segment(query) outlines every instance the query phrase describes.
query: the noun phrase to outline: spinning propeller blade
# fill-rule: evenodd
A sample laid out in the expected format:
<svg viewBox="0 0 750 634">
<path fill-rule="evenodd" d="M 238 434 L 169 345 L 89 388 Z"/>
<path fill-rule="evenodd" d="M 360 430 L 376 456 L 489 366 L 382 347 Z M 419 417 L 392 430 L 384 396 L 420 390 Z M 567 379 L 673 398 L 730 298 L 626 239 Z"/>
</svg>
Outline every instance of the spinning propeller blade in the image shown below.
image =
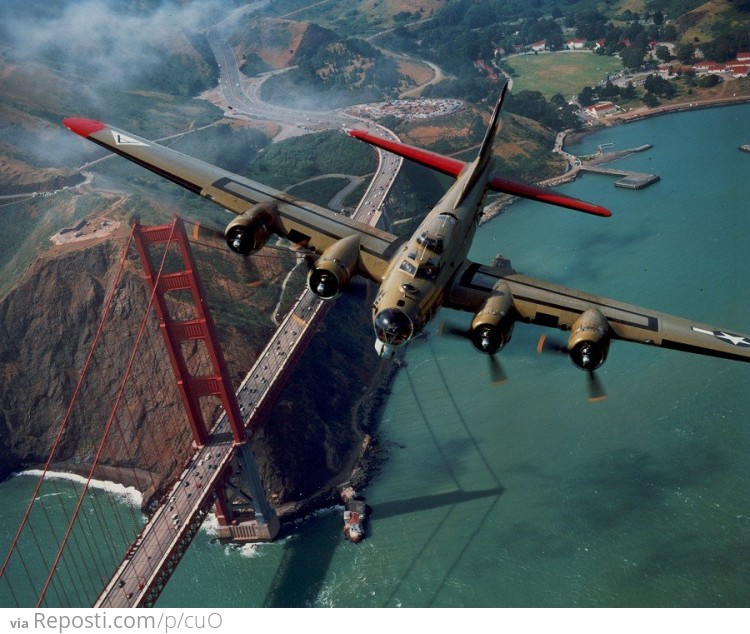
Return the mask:
<svg viewBox="0 0 750 634">
<path fill-rule="evenodd" d="M 604 387 L 594 371 L 588 371 L 587 389 L 589 394 L 588 399 L 591 403 L 606 400 L 607 396 Z M 537 346 L 537 353 L 542 354 L 542 353 L 561 354 L 568 355 L 568 350 L 567 345 L 559 341 L 552 339 L 545 334 L 540 337 Z"/>
<path fill-rule="evenodd" d="M 508 377 L 496 355 L 487 355 L 489 366 L 489 373 L 493 384 L 503 384 L 508 381 Z M 471 334 L 466 330 L 458 326 L 443 321 L 438 325 L 437 332 L 438 336 L 452 336 L 464 339 L 471 340 Z"/>
</svg>

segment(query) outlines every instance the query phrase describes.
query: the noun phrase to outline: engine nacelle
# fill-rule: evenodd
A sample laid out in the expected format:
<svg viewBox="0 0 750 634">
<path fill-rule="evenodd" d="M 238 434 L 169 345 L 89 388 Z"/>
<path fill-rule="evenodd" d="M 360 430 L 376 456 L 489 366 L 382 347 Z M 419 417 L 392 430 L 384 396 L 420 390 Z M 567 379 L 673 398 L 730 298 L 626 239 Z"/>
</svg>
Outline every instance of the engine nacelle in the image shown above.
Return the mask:
<svg viewBox="0 0 750 634">
<path fill-rule="evenodd" d="M 343 287 L 348 284 L 354 274 L 359 257 L 360 238 L 355 234 L 339 240 L 324 251 L 311 269 L 308 275 L 308 288 L 316 295 L 322 299 L 330 299 L 338 295 Z"/>
<path fill-rule="evenodd" d="M 578 367 L 584 370 L 591 371 L 598 369 L 603 364 L 607 357 L 609 349 L 611 334 L 608 321 L 598 309 L 589 309 L 584 312 L 573 325 L 568 343 L 568 353 L 572 362 Z"/>
<path fill-rule="evenodd" d="M 245 256 L 262 248 L 266 243 L 273 231 L 276 218 L 276 209 L 274 203 L 260 203 L 255 205 L 242 214 L 238 216 L 227 225 L 224 235 L 229 248 L 236 253 Z"/>
<path fill-rule="evenodd" d="M 470 337 L 473 344 L 480 352 L 492 355 L 502 349 L 510 339 L 515 321 L 514 316 L 512 296 L 507 283 L 501 281 L 497 283 L 476 314 L 471 324 Z"/>
</svg>

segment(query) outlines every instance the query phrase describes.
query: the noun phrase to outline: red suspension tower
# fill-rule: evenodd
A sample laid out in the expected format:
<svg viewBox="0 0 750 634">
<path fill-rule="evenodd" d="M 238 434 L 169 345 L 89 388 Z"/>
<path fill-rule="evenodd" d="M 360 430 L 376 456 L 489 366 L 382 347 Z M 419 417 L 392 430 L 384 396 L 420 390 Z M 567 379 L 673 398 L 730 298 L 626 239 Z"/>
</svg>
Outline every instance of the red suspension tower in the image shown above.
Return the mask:
<svg viewBox="0 0 750 634">
<path fill-rule="evenodd" d="M 279 529 L 278 518 L 266 497 L 249 442 L 244 422 L 206 301 L 182 221 L 177 216 L 171 225 L 152 227 L 134 226 L 133 237 L 142 262 L 148 287 L 155 295 L 154 304 L 163 337 L 196 446 L 201 447 L 207 444 L 210 430 L 205 417 L 212 409 L 206 400 L 218 400 L 227 417 L 235 445 L 236 459 L 215 488 L 216 515 L 220 526 L 234 525 L 232 533 L 237 538 L 253 541 L 274 539 Z M 151 248 L 171 249 L 173 244 L 177 250 L 169 260 L 170 270 L 157 275 Z M 184 354 L 188 345 L 198 346 L 203 352 L 204 363 L 193 369 Z M 169 301 L 172 295 L 180 296 L 181 301 Z"/>
</svg>

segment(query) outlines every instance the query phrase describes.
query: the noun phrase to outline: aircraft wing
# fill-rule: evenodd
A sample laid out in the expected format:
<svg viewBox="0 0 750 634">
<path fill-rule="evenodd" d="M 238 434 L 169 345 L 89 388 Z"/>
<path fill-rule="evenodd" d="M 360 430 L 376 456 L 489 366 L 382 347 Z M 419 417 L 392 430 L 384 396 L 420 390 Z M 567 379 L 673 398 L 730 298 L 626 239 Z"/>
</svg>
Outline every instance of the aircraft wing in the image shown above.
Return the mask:
<svg viewBox="0 0 750 634">
<path fill-rule="evenodd" d="M 279 218 L 277 233 L 297 244 L 315 252 L 320 253 L 342 238 L 355 234 L 360 236 L 361 273 L 379 282 L 394 252 L 401 242 L 396 236 L 327 209 L 199 160 L 132 134 L 91 119 L 67 118 L 63 124 L 77 134 L 215 203 L 236 214 L 242 214 L 256 204 L 271 202 L 275 204 Z"/>
<path fill-rule="evenodd" d="M 606 217 L 612 216 L 611 211 L 602 206 L 586 202 L 537 185 L 525 183 L 498 175 L 494 175 L 489 179 L 487 184 L 490 189 L 504 193 L 595 215 Z M 350 130 L 349 134 L 353 137 L 455 178 L 459 175 L 467 164 L 462 161 L 403 143 L 393 141 L 358 130 Z"/>
<path fill-rule="evenodd" d="M 458 274 L 444 305 L 452 308 L 476 312 L 498 282 L 505 281 L 510 289 L 514 309 L 518 320 L 539 325 L 569 330 L 585 310 L 597 308 L 610 323 L 611 338 L 734 360 L 750 362 L 750 335 L 743 334 L 673 316 L 579 291 L 511 272 L 500 267 L 469 263 Z"/>
</svg>

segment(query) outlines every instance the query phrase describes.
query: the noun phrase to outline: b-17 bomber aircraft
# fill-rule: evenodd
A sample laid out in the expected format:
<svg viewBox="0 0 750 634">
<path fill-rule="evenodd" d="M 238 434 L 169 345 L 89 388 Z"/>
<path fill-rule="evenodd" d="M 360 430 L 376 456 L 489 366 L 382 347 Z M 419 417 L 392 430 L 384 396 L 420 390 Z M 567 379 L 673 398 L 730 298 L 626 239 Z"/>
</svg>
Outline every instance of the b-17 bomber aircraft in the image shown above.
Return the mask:
<svg viewBox="0 0 750 634">
<path fill-rule="evenodd" d="M 606 360 L 612 339 L 750 362 L 750 336 L 652 311 L 521 275 L 499 266 L 471 262 L 466 258 L 481 217 L 486 193 L 491 189 L 600 216 L 610 216 L 609 210 L 548 190 L 493 174 L 491 155 L 507 84 L 493 113 L 476 160 L 468 163 L 358 131 L 348 132 L 354 137 L 457 178 L 455 183 L 427 215 L 414 234 L 407 240 L 97 121 L 69 117 L 63 123 L 75 133 L 126 158 L 237 214 L 223 232 L 230 249 L 244 257 L 262 248 L 274 233 L 317 255 L 308 275 L 308 288 L 321 299 L 333 299 L 357 274 L 380 284 L 371 310 L 378 355 L 390 358 L 400 355 L 410 341 L 420 334 L 442 305 L 475 314 L 466 335 L 480 352 L 493 356 L 509 342 L 516 321 L 557 328 L 569 332 L 567 343 L 559 347 L 595 382 L 594 373 Z"/>
</svg>

